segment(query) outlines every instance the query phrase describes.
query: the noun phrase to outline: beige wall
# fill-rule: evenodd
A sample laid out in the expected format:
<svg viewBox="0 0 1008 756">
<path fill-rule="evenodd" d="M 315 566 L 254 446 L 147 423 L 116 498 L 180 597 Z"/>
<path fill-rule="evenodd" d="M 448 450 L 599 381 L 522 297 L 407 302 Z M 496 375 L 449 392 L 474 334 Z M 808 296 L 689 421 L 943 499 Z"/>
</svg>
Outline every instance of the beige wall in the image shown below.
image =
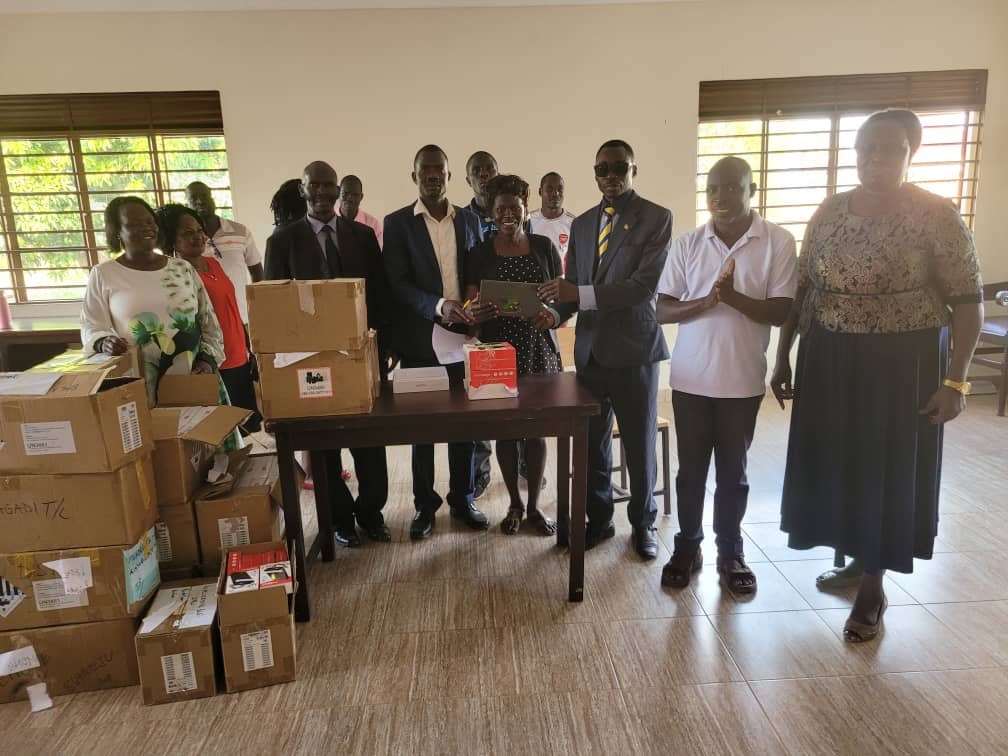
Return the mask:
<svg viewBox="0 0 1008 756">
<path fill-rule="evenodd" d="M 355 172 L 365 179 L 365 207 L 378 216 L 415 198 L 409 175 L 413 153 L 420 144 L 434 140 L 446 148 L 455 171 L 449 194 L 457 204 L 469 200 L 462 162 L 474 148 L 490 149 L 505 168 L 533 180 L 547 170 L 559 170 L 567 179 L 569 207 L 577 212 L 597 201 L 590 166 L 599 142 L 618 135 L 634 144 L 640 166 L 638 189 L 675 210 L 677 233 L 693 226 L 697 82 L 711 79 L 982 67 L 990 70 L 976 233 L 987 279 L 1008 278 L 1008 257 L 995 225 L 1006 191 L 1000 174 L 1008 164 L 1008 4 L 1002 0 L 849 0 L 843 3 L 804 0 L 720 0 L 647 5 L 454 10 L 267 13 L 0 16 L 0 93 L 25 93 L 217 88 L 221 91 L 237 217 L 263 240 L 269 228 L 268 200 L 277 185 L 315 157 L 330 160 L 341 174 Z"/>
</svg>

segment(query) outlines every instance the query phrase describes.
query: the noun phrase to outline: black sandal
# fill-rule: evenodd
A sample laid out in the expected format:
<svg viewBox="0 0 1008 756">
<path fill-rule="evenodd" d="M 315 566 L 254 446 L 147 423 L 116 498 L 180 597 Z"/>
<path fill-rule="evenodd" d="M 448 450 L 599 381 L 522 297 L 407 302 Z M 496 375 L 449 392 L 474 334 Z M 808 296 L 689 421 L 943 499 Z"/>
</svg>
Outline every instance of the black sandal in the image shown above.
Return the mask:
<svg viewBox="0 0 1008 756">
<path fill-rule="evenodd" d="M 745 562 L 742 555 L 730 558 L 718 559 L 717 566 L 718 572 L 727 585 L 730 592 L 742 594 L 748 594 L 756 592 L 756 576 Z"/>
<path fill-rule="evenodd" d="M 696 553 L 690 554 L 680 550 L 676 550 L 669 561 L 662 569 L 661 586 L 676 588 L 683 588 L 689 585 L 692 574 L 701 569 L 703 561 L 701 549 L 697 548 Z"/>
</svg>

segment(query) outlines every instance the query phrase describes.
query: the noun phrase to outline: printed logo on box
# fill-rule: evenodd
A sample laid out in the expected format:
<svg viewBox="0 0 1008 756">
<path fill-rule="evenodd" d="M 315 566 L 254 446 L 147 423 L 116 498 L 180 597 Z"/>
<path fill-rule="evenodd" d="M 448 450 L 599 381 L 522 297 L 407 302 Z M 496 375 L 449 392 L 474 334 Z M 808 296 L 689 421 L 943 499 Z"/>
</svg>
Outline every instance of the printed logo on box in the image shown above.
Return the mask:
<svg viewBox="0 0 1008 756">
<path fill-rule="evenodd" d="M 22 591 L 0 575 L 0 618 L 7 618 L 26 597 Z"/>
<path fill-rule="evenodd" d="M 332 398 L 334 394 L 331 371 L 328 367 L 297 369 L 299 397 L 303 399 L 314 398 Z"/>
</svg>

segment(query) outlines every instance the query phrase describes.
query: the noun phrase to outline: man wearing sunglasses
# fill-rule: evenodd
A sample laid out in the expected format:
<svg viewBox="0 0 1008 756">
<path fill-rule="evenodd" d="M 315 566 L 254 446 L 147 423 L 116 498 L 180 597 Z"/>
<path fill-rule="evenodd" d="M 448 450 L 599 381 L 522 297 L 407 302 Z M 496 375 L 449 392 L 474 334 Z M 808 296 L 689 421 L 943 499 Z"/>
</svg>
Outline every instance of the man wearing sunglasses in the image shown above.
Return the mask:
<svg viewBox="0 0 1008 756">
<path fill-rule="evenodd" d="M 575 355 L 577 374 L 600 402 L 601 414 L 590 419 L 586 548 L 590 549 L 615 535 L 611 469 L 612 465 L 611 436 L 615 415 L 626 450 L 631 496 L 628 506 L 634 548 L 643 559 L 655 559 L 658 549 L 653 524 L 658 510 L 653 495 L 657 468 L 656 451 L 658 364 L 669 356 L 664 336 L 655 316 L 656 289 L 671 244 L 672 212 L 639 196 L 632 188 L 637 169 L 632 148 L 623 140 L 610 140 L 599 147 L 593 168 L 602 201 L 575 219 L 572 225 L 565 276 L 542 285 L 538 291 L 543 301 L 552 303 L 562 322 L 577 313 Z"/>
</svg>

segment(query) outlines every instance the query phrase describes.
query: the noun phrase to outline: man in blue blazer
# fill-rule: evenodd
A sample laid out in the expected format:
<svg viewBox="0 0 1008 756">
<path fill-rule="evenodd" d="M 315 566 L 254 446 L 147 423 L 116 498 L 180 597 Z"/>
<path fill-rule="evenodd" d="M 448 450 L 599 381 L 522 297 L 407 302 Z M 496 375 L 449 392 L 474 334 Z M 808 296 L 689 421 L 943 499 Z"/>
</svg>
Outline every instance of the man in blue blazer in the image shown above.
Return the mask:
<svg viewBox="0 0 1008 756">
<path fill-rule="evenodd" d="M 573 220 L 565 275 L 541 286 L 540 297 L 553 303 L 562 320 L 577 312 L 575 355 L 577 374 L 601 403 L 601 415 L 590 420 L 586 549 L 616 535 L 613 523 L 611 434 L 615 415 L 627 455 L 631 497 L 628 506 L 634 546 L 644 560 L 657 557 L 657 542 L 653 525 L 658 510 L 653 495 L 656 473 L 657 390 L 659 363 L 670 355 L 655 313 L 657 285 L 671 244 L 672 212 L 639 196 L 632 187 L 637 168 L 630 145 L 619 139 L 604 143 L 597 152 L 594 170 L 602 202 Z"/>
<path fill-rule="evenodd" d="M 415 155 L 412 179 L 418 188 L 419 200 L 385 217 L 383 259 L 393 297 L 399 306 L 393 340 L 404 367 L 427 367 L 439 364 L 432 345 L 432 332 L 435 327 L 464 328 L 474 322 L 461 300 L 464 289 L 465 260 L 468 251 L 477 241 L 479 230 L 471 215 L 448 202 L 446 192 L 450 175 L 446 153 L 437 145 L 425 145 Z M 476 529 L 486 529 L 489 525 L 487 517 L 473 505 L 474 481 L 473 459 L 474 445 L 472 441 L 449 443 L 449 489 L 447 500 L 453 517 Z M 413 495 L 416 512 L 410 530 L 411 539 L 427 538 L 434 528 L 435 512 L 443 501 L 434 489 L 434 447 L 428 444 L 412 446 Z M 464 370 L 462 362 L 445 366 L 453 380 L 461 380 Z"/>
</svg>

